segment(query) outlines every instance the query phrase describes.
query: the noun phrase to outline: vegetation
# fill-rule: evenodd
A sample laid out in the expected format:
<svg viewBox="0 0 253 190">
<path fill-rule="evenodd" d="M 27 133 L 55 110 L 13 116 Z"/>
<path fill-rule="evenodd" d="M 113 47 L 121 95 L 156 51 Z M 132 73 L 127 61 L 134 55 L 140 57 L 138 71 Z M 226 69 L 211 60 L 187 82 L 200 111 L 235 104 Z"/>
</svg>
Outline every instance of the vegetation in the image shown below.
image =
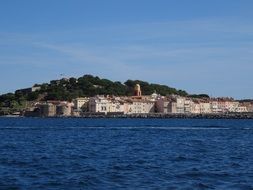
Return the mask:
<svg viewBox="0 0 253 190">
<path fill-rule="evenodd" d="M 243 99 L 241 100 L 236 100 L 239 101 L 241 103 L 249 103 L 253 102 L 253 99 Z"/>
<path fill-rule="evenodd" d="M 149 84 L 148 82 L 137 80 L 128 80 L 123 84 L 117 81 L 115 82 L 90 75 L 85 75 L 77 79 L 75 78 L 56 80 L 50 81 L 50 83 L 45 83 L 40 85 L 36 83 L 34 86 L 42 88 L 36 92 L 22 91 L 19 90 L 14 93 L 10 93 L 6 94 L 0 96 L 0 107 L 2 107 L 2 110 L 8 108 L 14 110 L 20 110 L 25 107 L 27 101 L 44 100 L 71 100 L 78 97 L 90 96 L 101 95 L 116 95 L 121 96 L 128 95 L 133 95 L 134 87 L 137 83 L 141 85 L 142 93 L 144 95 L 150 95 L 155 91 L 159 94 L 164 95 L 177 94 L 183 96 L 187 96 L 186 92 L 182 90 L 178 90 L 174 88 L 169 87 L 165 85 L 153 84 Z"/>
<path fill-rule="evenodd" d="M 204 98 L 209 99 L 210 98 L 209 95 L 205 94 L 191 94 L 193 95 L 188 95 L 188 97 L 193 98 Z"/>
</svg>

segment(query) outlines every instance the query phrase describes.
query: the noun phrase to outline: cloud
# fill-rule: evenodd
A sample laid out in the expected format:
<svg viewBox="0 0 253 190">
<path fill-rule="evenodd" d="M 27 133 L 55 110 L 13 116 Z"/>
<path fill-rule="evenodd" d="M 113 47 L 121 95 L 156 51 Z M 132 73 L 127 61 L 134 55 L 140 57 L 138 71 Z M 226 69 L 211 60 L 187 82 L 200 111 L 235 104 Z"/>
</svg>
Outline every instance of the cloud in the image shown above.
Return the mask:
<svg viewBox="0 0 253 190">
<path fill-rule="evenodd" d="M 197 93 L 198 91 L 221 92 L 223 93 L 224 89 L 233 88 L 230 84 L 235 83 L 239 80 L 244 86 L 248 85 L 248 78 L 253 68 L 252 64 L 253 60 L 252 52 L 253 50 L 253 28 L 251 23 L 227 20 L 198 20 L 167 22 L 158 22 L 129 24 L 103 27 L 83 28 L 78 28 L 67 31 L 55 31 L 37 34 L 28 34 L 0 33 L 0 65 L 6 64 L 21 65 L 30 65 L 34 68 L 36 64 L 39 71 L 46 74 L 47 70 L 51 69 L 53 73 L 62 72 L 71 76 L 75 76 L 90 73 L 114 80 L 119 80 L 123 81 L 129 78 L 147 80 L 151 82 L 163 83 Z"/>
</svg>

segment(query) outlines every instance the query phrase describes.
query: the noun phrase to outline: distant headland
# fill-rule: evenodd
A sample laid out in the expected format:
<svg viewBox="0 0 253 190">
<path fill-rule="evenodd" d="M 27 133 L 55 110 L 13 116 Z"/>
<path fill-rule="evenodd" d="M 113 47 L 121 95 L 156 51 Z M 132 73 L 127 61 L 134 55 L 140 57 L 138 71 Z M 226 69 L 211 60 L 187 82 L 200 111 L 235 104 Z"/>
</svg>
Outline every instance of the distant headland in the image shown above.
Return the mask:
<svg viewBox="0 0 253 190">
<path fill-rule="evenodd" d="M 0 115 L 5 116 L 49 117 L 131 117 L 176 118 L 253 118 L 252 114 L 253 110 L 253 100 L 234 100 L 233 98 L 223 97 L 211 98 L 206 94 L 192 95 L 183 90 L 179 90 L 165 85 L 154 84 L 139 80 L 128 80 L 124 83 L 116 82 L 106 79 L 102 79 L 96 76 L 88 75 L 78 78 L 64 78 L 57 80 L 53 80 L 49 83 L 37 84 L 29 88 L 16 90 L 15 93 L 4 94 L 0 96 Z"/>
</svg>

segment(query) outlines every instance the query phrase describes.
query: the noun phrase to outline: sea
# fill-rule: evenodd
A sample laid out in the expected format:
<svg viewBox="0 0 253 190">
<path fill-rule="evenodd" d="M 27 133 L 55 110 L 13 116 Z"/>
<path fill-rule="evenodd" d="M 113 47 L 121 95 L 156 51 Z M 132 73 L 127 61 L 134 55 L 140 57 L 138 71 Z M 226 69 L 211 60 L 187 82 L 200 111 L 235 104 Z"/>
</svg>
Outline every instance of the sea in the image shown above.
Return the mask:
<svg viewBox="0 0 253 190">
<path fill-rule="evenodd" d="M 45 190 L 98 189 L 170 189 L 190 190 L 201 189 L 232 189 L 253 190 L 253 120 L 167 119 L 96 119 L 74 118 L 0 118 L 0 190 L 6 190 L 28 190 Z"/>
</svg>

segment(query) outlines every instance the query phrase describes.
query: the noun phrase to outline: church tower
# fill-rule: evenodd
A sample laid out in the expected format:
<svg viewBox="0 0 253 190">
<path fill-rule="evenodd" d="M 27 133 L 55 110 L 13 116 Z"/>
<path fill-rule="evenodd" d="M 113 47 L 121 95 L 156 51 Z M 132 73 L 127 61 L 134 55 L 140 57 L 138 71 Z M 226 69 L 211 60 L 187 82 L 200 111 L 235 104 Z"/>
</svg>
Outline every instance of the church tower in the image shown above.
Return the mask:
<svg viewBox="0 0 253 190">
<path fill-rule="evenodd" d="M 137 96 L 142 96 L 141 89 L 139 84 L 136 84 L 134 88 L 134 95 Z"/>
</svg>

